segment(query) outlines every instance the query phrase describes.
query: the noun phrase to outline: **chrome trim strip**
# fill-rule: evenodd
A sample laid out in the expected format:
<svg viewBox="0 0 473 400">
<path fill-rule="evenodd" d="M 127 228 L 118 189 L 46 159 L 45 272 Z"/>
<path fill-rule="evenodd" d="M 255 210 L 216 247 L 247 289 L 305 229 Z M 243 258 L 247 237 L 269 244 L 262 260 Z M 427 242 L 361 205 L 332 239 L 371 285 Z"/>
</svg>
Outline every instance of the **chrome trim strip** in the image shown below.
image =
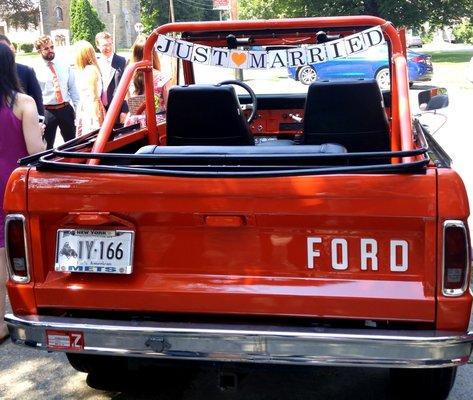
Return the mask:
<svg viewBox="0 0 473 400">
<path fill-rule="evenodd" d="M 7 270 L 11 280 L 16 283 L 20 283 L 25 284 L 30 282 L 29 255 L 29 251 L 27 239 L 26 228 L 26 219 L 23 214 L 8 214 L 5 219 L 5 249 L 7 261 Z M 9 252 L 8 235 L 8 227 L 11 221 L 18 220 L 22 221 L 23 227 L 23 235 L 25 246 L 26 268 L 27 277 L 20 276 L 15 274 L 10 262 Z"/>
<path fill-rule="evenodd" d="M 463 295 L 466 291 L 469 286 L 469 275 L 470 261 L 470 250 L 468 242 L 468 237 L 466 228 L 464 222 L 460 220 L 445 220 L 443 224 L 442 241 L 442 282 L 442 292 L 444 296 L 449 297 L 458 297 Z M 460 289 L 446 289 L 445 286 L 445 232 L 447 227 L 453 227 L 451 226 L 463 229 L 464 233 L 465 241 L 465 246 L 467 253 L 465 264 L 465 276 L 463 284 Z"/>
<path fill-rule="evenodd" d="M 80 332 L 84 333 L 84 348 L 82 353 L 172 359 L 207 360 L 211 361 L 325 365 L 412 368 L 423 368 L 444 367 L 466 364 L 472 351 L 473 332 L 466 333 L 434 331 L 395 331 L 368 329 L 353 330 L 317 327 L 291 327 L 169 322 L 131 321 L 117 321 L 41 316 L 16 316 L 9 314 L 5 317 L 14 343 L 43 350 L 62 351 L 47 347 L 46 330 Z"/>
</svg>

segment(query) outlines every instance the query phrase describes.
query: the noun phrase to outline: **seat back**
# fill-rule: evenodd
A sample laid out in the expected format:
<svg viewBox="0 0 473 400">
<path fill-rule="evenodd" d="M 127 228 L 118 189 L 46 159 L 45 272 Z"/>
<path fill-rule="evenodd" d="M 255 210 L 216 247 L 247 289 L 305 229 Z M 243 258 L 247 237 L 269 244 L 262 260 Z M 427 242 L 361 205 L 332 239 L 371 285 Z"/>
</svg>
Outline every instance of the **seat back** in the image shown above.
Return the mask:
<svg viewBox="0 0 473 400">
<path fill-rule="evenodd" d="M 174 86 L 169 90 L 167 109 L 167 144 L 172 146 L 207 145 L 254 145 L 254 140 L 240 106 L 234 87 L 226 85 L 191 85 L 189 86 Z"/>
<path fill-rule="evenodd" d="M 364 152 L 389 151 L 391 147 L 388 120 L 384 109 L 382 95 L 375 80 L 358 80 L 352 81 L 317 82 L 312 83 L 308 90 L 305 108 L 302 143 L 308 144 L 337 143 L 347 148 L 348 152 Z"/>
</svg>

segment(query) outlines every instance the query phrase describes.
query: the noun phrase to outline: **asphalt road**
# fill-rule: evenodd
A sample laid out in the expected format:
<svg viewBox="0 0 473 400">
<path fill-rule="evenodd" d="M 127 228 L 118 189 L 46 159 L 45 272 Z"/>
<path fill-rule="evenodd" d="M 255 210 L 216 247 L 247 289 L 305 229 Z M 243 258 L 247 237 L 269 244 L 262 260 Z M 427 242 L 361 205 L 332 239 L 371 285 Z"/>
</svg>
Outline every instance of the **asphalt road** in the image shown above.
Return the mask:
<svg viewBox="0 0 473 400">
<path fill-rule="evenodd" d="M 0 346 L 0 399 L 157 399 L 161 400 L 208 399 L 283 400 L 307 399 L 394 400 L 388 380 L 388 371 L 383 369 L 304 367 L 291 368 L 281 367 L 270 369 L 261 367 L 243 371 L 209 365 L 207 369 L 181 370 L 170 370 L 155 368 L 130 372 L 127 376 L 97 377 L 74 371 L 63 354 L 40 352 L 16 346 L 7 341 Z M 460 88 L 449 88 L 451 106 L 442 113 L 448 116 L 447 122 L 434 136 L 454 160 L 454 168 L 461 174 L 470 196 L 473 200 L 473 176 L 471 166 L 473 84 Z M 473 363 L 459 368 L 457 380 L 448 400 L 469 400 L 473 398 Z M 220 379 L 231 380 L 237 376 L 237 387 L 222 390 L 219 384 Z M 442 123 L 444 117 L 428 115 L 423 118 L 434 128 Z M 432 82 L 442 86 L 442 79 Z M 429 85 L 417 85 L 417 89 L 425 88 Z"/>
</svg>

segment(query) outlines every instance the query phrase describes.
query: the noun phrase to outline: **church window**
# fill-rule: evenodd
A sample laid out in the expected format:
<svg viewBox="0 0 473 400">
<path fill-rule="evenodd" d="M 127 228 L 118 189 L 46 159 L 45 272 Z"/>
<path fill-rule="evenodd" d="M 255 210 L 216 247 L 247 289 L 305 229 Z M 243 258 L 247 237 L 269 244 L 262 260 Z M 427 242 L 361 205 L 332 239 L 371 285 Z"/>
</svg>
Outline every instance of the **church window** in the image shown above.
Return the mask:
<svg viewBox="0 0 473 400">
<path fill-rule="evenodd" d="M 56 7 L 55 12 L 56 16 L 56 20 L 59 22 L 63 21 L 63 11 L 61 7 Z"/>
</svg>

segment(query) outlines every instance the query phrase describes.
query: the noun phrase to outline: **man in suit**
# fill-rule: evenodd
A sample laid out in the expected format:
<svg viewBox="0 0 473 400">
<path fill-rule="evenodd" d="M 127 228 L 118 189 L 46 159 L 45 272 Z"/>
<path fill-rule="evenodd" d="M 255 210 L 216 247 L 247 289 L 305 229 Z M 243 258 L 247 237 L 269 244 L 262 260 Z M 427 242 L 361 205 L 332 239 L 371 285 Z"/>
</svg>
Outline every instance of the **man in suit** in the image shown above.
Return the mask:
<svg viewBox="0 0 473 400">
<path fill-rule="evenodd" d="M 44 116 L 45 113 L 44 110 L 42 94 L 35 72 L 31 67 L 22 64 L 16 63 L 17 73 L 19 77 L 20 83 L 25 93 L 32 97 L 35 101 L 39 115 Z M 8 45 L 15 54 L 16 50 L 7 36 L 0 34 L 0 43 Z"/>
<path fill-rule="evenodd" d="M 124 57 L 117 55 L 114 51 L 114 45 L 112 35 L 107 32 L 101 32 L 96 35 L 96 45 L 101 54 L 98 60 L 100 70 L 102 76 L 103 86 L 102 101 L 107 111 L 109 107 L 122 76 L 126 65 L 126 60 Z M 128 109 L 126 102 L 123 103 L 118 123 L 124 121 Z"/>
</svg>

